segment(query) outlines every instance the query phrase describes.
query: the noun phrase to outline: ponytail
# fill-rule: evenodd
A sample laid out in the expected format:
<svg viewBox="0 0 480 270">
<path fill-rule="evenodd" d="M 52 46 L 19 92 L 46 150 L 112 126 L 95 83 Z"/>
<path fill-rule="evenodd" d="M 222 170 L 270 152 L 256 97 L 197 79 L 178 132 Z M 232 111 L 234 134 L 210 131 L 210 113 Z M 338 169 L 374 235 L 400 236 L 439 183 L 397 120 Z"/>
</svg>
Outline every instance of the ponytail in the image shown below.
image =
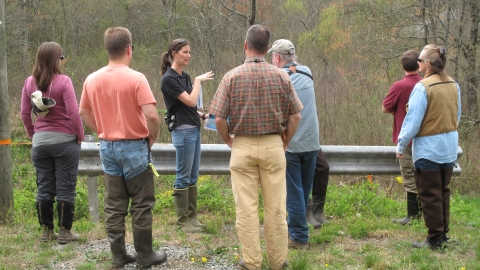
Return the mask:
<svg viewBox="0 0 480 270">
<path fill-rule="evenodd" d="M 170 66 L 172 65 L 170 56 L 168 52 L 164 52 L 162 56 L 161 74 L 164 75 L 166 72 L 168 67 L 172 67 Z"/>
</svg>

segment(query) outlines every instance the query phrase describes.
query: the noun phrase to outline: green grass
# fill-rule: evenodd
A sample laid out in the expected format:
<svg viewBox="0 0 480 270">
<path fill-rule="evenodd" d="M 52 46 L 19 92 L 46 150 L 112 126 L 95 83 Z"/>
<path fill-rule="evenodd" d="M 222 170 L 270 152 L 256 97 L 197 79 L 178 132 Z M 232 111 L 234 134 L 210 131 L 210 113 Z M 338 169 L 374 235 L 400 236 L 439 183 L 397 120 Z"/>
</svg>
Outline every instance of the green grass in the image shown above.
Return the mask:
<svg viewBox="0 0 480 270">
<path fill-rule="evenodd" d="M 423 241 L 427 235 L 423 220 L 407 226 L 393 225 L 391 220 L 405 215 L 406 209 L 402 188 L 399 184 L 389 185 L 395 177 L 379 177 L 371 184 L 364 177 L 332 177 L 328 190 L 325 213 L 329 223 L 318 230 L 310 229 L 310 250 L 289 250 L 289 269 L 480 269 L 480 197 L 463 196 L 454 190 L 451 200 L 451 230 L 449 235 L 452 239 L 445 250 L 412 249 L 411 241 Z M 35 195 L 35 169 L 29 164 L 29 147 L 13 147 L 14 166 L 13 170 L 15 209 L 13 217 L 0 227 L 0 269 L 53 269 L 54 264 L 63 261 L 70 261 L 76 269 L 110 269 L 111 256 L 108 250 L 94 252 L 76 247 L 97 241 L 106 241 L 103 223 L 95 224 L 89 218 L 86 178 L 80 176 L 78 180 L 76 218 L 73 230 L 81 235 L 81 241 L 63 246 L 52 243 L 40 243 L 40 231 L 34 207 Z M 205 264 L 202 260 L 211 261 L 225 259 L 235 264 L 241 256 L 240 246 L 235 230 L 235 206 L 228 177 L 201 176 L 198 183 L 199 197 L 199 220 L 206 225 L 206 233 L 189 235 L 177 230 L 174 224 L 176 219 L 172 195 L 174 176 L 162 176 L 155 181 L 157 202 L 154 208 L 154 249 L 170 246 L 190 247 L 184 259 L 170 259 L 170 266 L 204 268 Z M 99 177 L 99 195 L 100 209 L 103 209 L 103 178 Z M 131 227 L 131 218 L 127 215 L 127 242 L 132 244 Z M 263 269 L 268 269 L 265 250 L 263 246 L 264 256 Z M 13 253 L 16 259 L 10 259 Z"/>
</svg>

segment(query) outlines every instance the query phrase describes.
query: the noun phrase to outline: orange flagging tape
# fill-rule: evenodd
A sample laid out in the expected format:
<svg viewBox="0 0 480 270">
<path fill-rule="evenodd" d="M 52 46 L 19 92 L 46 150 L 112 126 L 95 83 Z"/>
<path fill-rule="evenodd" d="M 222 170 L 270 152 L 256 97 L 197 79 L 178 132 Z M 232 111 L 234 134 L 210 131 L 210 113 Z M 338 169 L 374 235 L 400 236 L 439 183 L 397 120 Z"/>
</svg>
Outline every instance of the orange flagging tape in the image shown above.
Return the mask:
<svg viewBox="0 0 480 270">
<path fill-rule="evenodd" d="M 12 143 L 10 139 L 3 139 L 5 140 L 0 140 L 0 145 L 30 145 L 33 143 L 29 142 L 14 142 Z"/>
</svg>

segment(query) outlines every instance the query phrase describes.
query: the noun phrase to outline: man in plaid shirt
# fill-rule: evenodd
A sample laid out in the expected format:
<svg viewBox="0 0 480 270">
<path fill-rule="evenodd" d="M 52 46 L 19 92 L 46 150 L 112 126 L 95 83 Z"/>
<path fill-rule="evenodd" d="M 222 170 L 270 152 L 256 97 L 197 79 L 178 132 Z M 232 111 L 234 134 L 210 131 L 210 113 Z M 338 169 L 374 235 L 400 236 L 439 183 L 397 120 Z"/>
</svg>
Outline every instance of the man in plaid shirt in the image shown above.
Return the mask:
<svg viewBox="0 0 480 270">
<path fill-rule="evenodd" d="M 280 269 L 285 266 L 288 252 L 288 235 L 286 219 L 286 168 L 285 151 L 297 128 L 303 106 L 298 97 L 287 73 L 265 61 L 265 55 L 269 49 L 270 31 L 263 25 L 253 25 L 248 29 L 244 47 L 246 58 L 243 64 L 225 74 L 218 88 L 210 108 L 210 113 L 214 115 L 217 129 L 227 145 L 232 148 L 230 163 L 232 186 L 236 207 L 236 228 L 242 247 L 242 256 L 238 264 L 244 269 L 260 269 L 263 257 L 260 245 L 260 231 L 258 211 L 259 195 L 259 185 L 261 186 L 264 203 L 264 231 L 270 269 Z"/>
</svg>

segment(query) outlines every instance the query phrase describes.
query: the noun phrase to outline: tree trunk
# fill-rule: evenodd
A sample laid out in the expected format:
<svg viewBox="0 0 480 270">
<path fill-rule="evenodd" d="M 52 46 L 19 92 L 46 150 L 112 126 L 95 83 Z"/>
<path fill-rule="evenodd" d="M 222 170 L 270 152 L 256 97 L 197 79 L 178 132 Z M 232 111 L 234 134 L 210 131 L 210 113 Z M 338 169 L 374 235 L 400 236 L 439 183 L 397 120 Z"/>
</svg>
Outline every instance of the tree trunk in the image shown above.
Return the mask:
<svg viewBox="0 0 480 270">
<path fill-rule="evenodd" d="M 8 215 L 11 210 L 13 210 L 13 197 L 12 174 L 11 148 L 10 141 L 9 107 L 8 89 L 7 74 L 6 47 L 6 43 L 5 26 L 4 22 L 5 18 L 5 0 L 0 0 L 0 96 L 3 98 L 0 98 L 0 222 L 4 222 L 8 219 Z"/>
</svg>

